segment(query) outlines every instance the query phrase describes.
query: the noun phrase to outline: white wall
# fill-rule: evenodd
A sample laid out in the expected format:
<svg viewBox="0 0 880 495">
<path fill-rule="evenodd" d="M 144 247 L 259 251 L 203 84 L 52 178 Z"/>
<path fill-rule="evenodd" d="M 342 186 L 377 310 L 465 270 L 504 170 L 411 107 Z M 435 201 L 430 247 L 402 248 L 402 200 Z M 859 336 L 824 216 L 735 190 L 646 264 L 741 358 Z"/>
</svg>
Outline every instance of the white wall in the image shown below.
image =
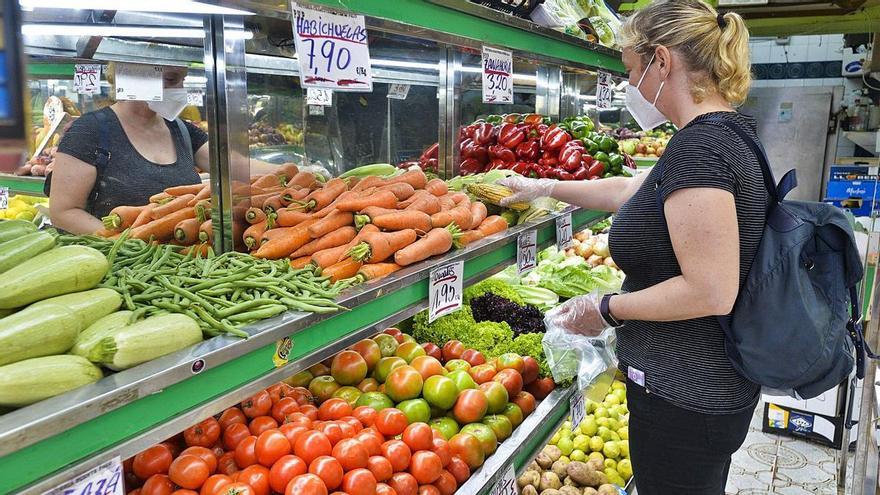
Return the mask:
<svg viewBox="0 0 880 495">
<path fill-rule="evenodd" d="M 750 41 L 751 60 L 753 64 L 762 63 L 777 63 L 800 62 L 827 61 L 842 60 L 843 42 L 843 35 L 814 35 L 792 36 L 788 45 L 778 45 L 774 38 L 761 38 Z M 834 78 L 762 80 L 754 80 L 754 87 L 791 87 L 814 86 L 835 86 L 844 85 L 844 77 L 834 77 Z"/>
</svg>

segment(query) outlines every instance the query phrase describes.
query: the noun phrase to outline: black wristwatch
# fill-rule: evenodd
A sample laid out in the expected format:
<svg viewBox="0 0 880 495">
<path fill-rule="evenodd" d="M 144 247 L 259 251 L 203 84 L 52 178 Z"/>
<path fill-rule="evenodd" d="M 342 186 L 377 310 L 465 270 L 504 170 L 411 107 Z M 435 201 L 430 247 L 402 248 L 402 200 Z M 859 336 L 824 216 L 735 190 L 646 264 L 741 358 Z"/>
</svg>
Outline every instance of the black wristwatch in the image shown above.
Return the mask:
<svg viewBox="0 0 880 495">
<path fill-rule="evenodd" d="M 611 293 L 603 296 L 600 303 L 600 313 L 603 319 L 608 326 L 615 328 L 621 327 L 626 322 L 620 321 L 614 318 L 610 311 L 610 300 L 612 296 L 619 295 L 616 293 Z"/>
</svg>

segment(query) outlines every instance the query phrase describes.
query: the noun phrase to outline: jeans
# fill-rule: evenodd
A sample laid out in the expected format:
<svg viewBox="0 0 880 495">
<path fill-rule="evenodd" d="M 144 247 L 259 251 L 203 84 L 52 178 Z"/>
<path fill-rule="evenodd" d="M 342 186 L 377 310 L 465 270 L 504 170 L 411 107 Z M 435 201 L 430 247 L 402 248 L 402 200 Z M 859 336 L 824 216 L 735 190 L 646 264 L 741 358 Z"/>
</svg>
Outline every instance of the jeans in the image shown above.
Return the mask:
<svg viewBox="0 0 880 495">
<path fill-rule="evenodd" d="M 754 408 L 739 413 L 720 415 L 704 414 L 682 409 L 651 393 L 647 393 L 643 387 L 628 381 L 627 386 L 627 400 L 630 413 L 629 426 L 630 453 L 638 495 L 724 495 L 732 455 L 745 441 Z"/>
</svg>

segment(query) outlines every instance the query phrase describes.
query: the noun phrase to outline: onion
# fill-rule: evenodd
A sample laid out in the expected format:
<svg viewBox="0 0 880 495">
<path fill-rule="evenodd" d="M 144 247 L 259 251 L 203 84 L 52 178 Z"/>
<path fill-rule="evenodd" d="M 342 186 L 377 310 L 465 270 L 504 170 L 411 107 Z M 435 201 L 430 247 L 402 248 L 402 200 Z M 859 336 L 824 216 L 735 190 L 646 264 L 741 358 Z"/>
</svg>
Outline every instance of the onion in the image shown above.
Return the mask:
<svg viewBox="0 0 880 495">
<path fill-rule="evenodd" d="M 613 268 L 618 269 L 618 268 L 612 257 L 606 257 L 603 262 L 603 264 L 609 267 Z"/>
<path fill-rule="evenodd" d="M 591 267 L 595 267 L 601 265 L 603 261 L 603 257 L 594 254 L 590 256 L 589 256 L 586 261 Z"/>
<path fill-rule="evenodd" d="M 585 259 L 589 258 L 593 253 L 593 249 L 592 245 L 586 243 L 582 243 L 575 247 L 575 253 Z"/>
<path fill-rule="evenodd" d="M 606 242 L 598 241 L 593 245 L 593 252 L 598 255 L 604 258 L 610 256 L 609 248 Z"/>
</svg>

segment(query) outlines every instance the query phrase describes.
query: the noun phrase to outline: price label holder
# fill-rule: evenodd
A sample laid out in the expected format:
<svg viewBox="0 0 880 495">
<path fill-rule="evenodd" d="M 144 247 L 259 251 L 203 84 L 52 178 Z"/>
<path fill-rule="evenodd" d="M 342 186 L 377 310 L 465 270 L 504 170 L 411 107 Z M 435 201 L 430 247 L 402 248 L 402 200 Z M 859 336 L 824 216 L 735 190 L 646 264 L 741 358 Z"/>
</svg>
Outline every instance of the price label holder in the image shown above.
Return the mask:
<svg viewBox="0 0 880 495">
<path fill-rule="evenodd" d="M 571 248 L 573 237 L 572 230 L 572 219 L 570 213 L 566 213 L 556 218 L 556 235 L 557 247 L 560 251 Z"/>
<path fill-rule="evenodd" d="M 308 105 L 327 106 L 332 106 L 333 98 L 333 91 L 329 89 L 317 88 L 307 88 L 307 93 L 306 97 Z"/>
<path fill-rule="evenodd" d="M 0 187 L 0 210 L 8 209 L 9 197 L 9 191 L 8 187 Z"/>
<path fill-rule="evenodd" d="M 331 13 L 304 7 L 291 2 L 294 39 L 304 87 L 325 88 L 346 91 L 357 91 L 372 92 L 372 76 L 367 32 L 363 16 L 343 13 Z"/>
<path fill-rule="evenodd" d="M 610 74 L 602 71 L 598 71 L 598 75 L 596 93 L 596 105 L 598 109 L 610 109 L 613 96 L 613 82 Z"/>
<path fill-rule="evenodd" d="M 410 90 L 410 84 L 391 83 L 389 87 L 387 98 L 394 99 L 405 100 L 407 97 Z"/>
<path fill-rule="evenodd" d="M 583 421 L 586 416 L 586 408 L 584 394 L 577 387 L 577 382 L 572 386 L 575 388 L 575 392 L 571 396 L 569 400 L 570 402 L 570 409 L 572 429 L 576 428 Z"/>
<path fill-rule="evenodd" d="M 518 495 L 518 492 L 516 480 L 516 474 L 512 464 L 509 464 L 506 469 L 502 472 L 501 476 L 492 489 L 491 495 Z"/>
<path fill-rule="evenodd" d="M 194 90 L 192 89 L 187 91 L 187 105 L 198 106 L 203 106 L 204 91 L 196 89 Z"/>
<path fill-rule="evenodd" d="M 121 458 L 116 457 L 83 474 L 44 493 L 44 495 L 125 495 Z"/>
<path fill-rule="evenodd" d="M 509 104 L 513 102 L 513 82 L 512 78 L 513 68 L 512 52 L 489 47 L 483 45 L 482 50 L 482 103 Z"/>
<path fill-rule="evenodd" d="M 537 263 L 537 231 L 533 229 L 522 233 L 517 237 L 517 268 L 518 274 L 522 274 L 536 267 Z"/>
<path fill-rule="evenodd" d="M 143 101 L 163 101 L 163 71 L 162 66 L 124 63 L 119 63 L 116 67 L 115 75 L 116 95 L 116 100 Z"/>
<path fill-rule="evenodd" d="M 457 311 L 462 308 L 463 282 L 463 262 L 457 262 L 437 267 L 429 273 L 429 323 L 444 315 Z"/>
<path fill-rule="evenodd" d="M 75 64 L 74 83 L 74 92 L 81 94 L 95 94 L 100 93 L 101 64 Z"/>
<path fill-rule="evenodd" d="M 276 349 L 273 358 L 273 363 L 276 368 L 282 367 L 288 364 L 291 350 L 293 346 L 293 342 L 291 337 L 284 337 L 276 341 Z"/>
</svg>

